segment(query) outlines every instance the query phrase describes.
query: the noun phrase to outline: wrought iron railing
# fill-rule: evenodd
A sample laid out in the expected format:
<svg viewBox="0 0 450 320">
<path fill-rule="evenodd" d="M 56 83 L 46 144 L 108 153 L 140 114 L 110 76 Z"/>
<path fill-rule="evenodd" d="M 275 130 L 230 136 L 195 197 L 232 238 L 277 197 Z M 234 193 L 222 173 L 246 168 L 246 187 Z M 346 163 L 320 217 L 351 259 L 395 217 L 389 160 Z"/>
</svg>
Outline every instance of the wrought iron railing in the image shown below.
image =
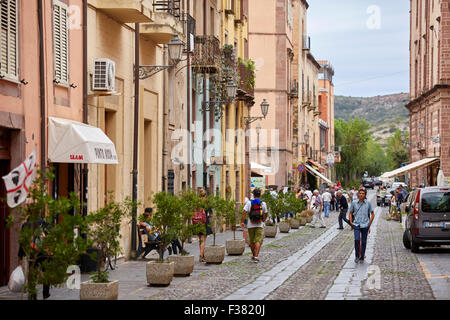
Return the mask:
<svg viewBox="0 0 450 320">
<path fill-rule="evenodd" d="M 153 0 L 153 4 L 154 10 L 158 12 L 158 11 L 170 13 L 172 15 L 177 18 L 181 18 L 181 11 L 180 4 L 181 0 Z"/>
<path fill-rule="evenodd" d="M 221 62 L 222 58 L 221 56 L 220 41 L 215 36 L 209 35 L 204 35 L 200 36 L 195 36 L 195 48 L 194 53 L 192 59 L 192 68 L 194 72 L 201 73 L 218 73 L 221 68 Z"/>
<path fill-rule="evenodd" d="M 239 64 L 239 72 L 240 80 L 239 87 L 242 91 L 246 92 L 249 96 L 253 96 L 254 98 L 254 87 L 252 79 L 254 79 L 255 74 L 253 70 L 248 69 L 244 64 Z"/>
</svg>

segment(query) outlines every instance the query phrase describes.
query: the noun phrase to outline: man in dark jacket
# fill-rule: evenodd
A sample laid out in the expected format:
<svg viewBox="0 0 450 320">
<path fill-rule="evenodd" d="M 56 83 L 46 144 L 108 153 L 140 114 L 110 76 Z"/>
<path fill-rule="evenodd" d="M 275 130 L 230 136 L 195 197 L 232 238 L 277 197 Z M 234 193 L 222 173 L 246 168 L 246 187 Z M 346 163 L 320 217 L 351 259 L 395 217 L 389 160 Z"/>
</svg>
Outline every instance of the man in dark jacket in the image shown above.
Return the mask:
<svg viewBox="0 0 450 320">
<path fill-rule="evenodd" d="M 344 221 L 351 226 L 352 226 L 350 222 L 346 217 L 348 209 L 348 203 L 346 199 L 342 194 L 342 190 L 338 190 L 336 194 L 336 198 L 337 208 L 339 208 L 340 212 L 338 220 L 339 224 L 339 228 L 337 229 L 341 230 L 345 228 L 343 228 L 343 222 L 341 221 Z"/>
</svg>

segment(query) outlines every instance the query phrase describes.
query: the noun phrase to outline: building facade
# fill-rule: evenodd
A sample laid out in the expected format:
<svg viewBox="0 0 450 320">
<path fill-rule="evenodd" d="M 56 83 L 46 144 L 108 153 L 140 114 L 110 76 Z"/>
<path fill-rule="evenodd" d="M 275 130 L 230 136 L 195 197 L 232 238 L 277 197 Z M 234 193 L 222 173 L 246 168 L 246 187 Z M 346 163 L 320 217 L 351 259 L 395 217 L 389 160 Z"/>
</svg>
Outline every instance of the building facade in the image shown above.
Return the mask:
<svg viewBox="0 0 450 320">
<path fill-rule="evenodd" d="M 48 117 L 62 118 L 81 122 L 83 118 L 83 76 L 82 67 L 83 47 L 82 16 L 74 13 L 78 9 L 82 8 L 82 0 L 39 1 L 7 0 L 0 3 L 1 18 L 0 49 L 0 137 L 1 145 L 0 160 L 1 176 L 7 175 L 11 170 L 19 165 L 31 153 L 36 150 L 38 168 L 50 166 L 55 168 L 56 177 L 49 190 L 55 197 L 68 195 L 70 191 L 80 194 L 80 166 L 66 163 L 56 164 L 48 162 Z M 11 272 L 17 264 L 18 242 L 17 226 L 7 229 L 5 225 L 5 218 L 13 212 L 2 202 L 0 224 L 0 286 L 5 285 Z M 2 185 L 0 197 L 6 197 L 5 189 Z"/>
<path fill-rule="evenodd" d="M 410 21 L 411 36 L 410 43 L 410 101 L 406 107 L 409 111 L 410 119 L 410 158 L 412 163 L 427 158 L 439 158 L 440 162 L 427 167 L 424 167 L 410 173 L 410 180 L 411 186 L 416 187 L 422 185 L 429 186 L 436 185 L 438 172 L 441 168 L 446 178 L 450 177 L 450 128 L 448 124 L 450 117 L 450 62 L 448 58 L 450 50 L 450 1 L 445 0 L 431 1 L 421 1 L 411 0 Z"/>
</svg>

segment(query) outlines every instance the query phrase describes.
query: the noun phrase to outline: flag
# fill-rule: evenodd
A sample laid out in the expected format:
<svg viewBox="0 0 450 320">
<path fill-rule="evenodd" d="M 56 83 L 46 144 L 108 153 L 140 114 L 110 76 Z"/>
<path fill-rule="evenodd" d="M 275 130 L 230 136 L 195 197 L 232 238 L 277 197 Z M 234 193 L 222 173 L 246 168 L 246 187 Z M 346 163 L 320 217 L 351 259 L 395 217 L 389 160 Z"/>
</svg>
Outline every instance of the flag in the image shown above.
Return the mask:
<svg viewBox="0 0 450 320">
<path fill-rule="evenodd" d="M 16 207 L 25 201 L 27 197 L 29 189 L 35 178 L 36 174 L 36 150 L 34 150 L 29 157 L 16 168 L 11 171 L 8 175 L 1 177 L 4 181 L 7 192 L 7 202 L 9 207 L 14 208 Z"/>
</svg>

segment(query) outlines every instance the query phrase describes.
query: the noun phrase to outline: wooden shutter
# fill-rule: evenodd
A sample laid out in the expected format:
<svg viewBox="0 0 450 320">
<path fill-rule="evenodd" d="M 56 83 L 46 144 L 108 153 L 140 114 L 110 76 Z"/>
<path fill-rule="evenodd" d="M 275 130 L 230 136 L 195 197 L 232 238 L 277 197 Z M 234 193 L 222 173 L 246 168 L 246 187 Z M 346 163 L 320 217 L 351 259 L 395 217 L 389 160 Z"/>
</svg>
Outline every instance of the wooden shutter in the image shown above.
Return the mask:
<svg viewBox="0 0 450 320">
<path fill-rule="evenodd" d="M 54 79 L 57 84 L 68 85 L 69 81 L 69 67 L 68 26 L 68 9 L 67 5 L 58 1 L 54 1 L 53 19 L 54 39 L 54 73 L 55 79 Z"/>
<path fill-rule="evenodd" d="M 0 75 L 6 79 L 18 81 L 18 23 L 17 0 L 7 0 L 0 3 L 0 15 L 1 19 L 0 24 Z"/>
</svg>

